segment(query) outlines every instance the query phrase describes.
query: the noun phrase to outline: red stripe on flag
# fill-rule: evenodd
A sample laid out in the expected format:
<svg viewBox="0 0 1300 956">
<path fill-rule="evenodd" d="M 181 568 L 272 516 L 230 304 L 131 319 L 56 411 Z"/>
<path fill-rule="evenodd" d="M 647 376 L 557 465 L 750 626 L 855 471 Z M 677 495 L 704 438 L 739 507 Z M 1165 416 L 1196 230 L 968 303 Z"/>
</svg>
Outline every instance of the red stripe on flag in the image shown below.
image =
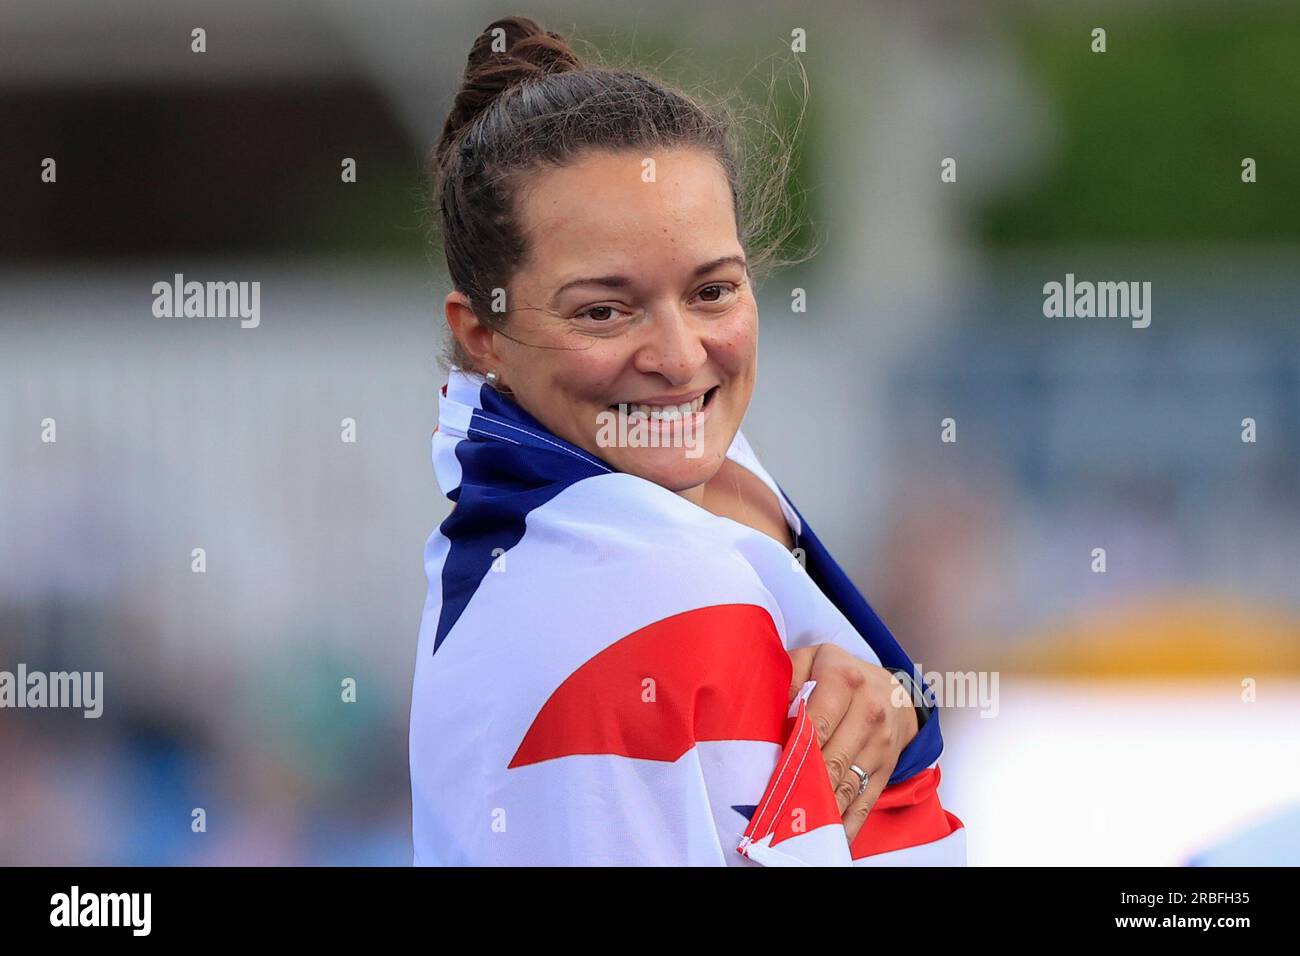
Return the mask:
<svg viewBox="0 0 1300 956">
<path fill-rule="evenodd" d="M 737 850 L 745 855 L 749 844 L 763 839 L 771 833 L 773 848 L 788 839 L 829 824 L 840 824 L 841 819 L 822 754 L 816 743 L 815 729 L 807 715 L 806 700 L 800 699 L 795 717 L 788 720 L 791 730 L 788 741 L 778 761 L 776 769 Z"/>
<path fill-rule="evenodd" d="M 937 765 L 904 781 L 885 787 L 851 846 L 851 854 L 854 860 L 877 854 L 936 841 L 963 827 L 962 821 L 941 806 L 937 790 L 941 775 Z"/>
<path fill-rule="evenodd" d="M 787 704 L 793 666 L 768 611 L 755 605 L 728 604 L 695 609 L 665 618 L 625 636 L 583 664 L 555 690 L 537 714 L 508 766 L 512 768 L 575 754 L 607 754 L 674 762 L 700 740 L 755 740 L 783 744 L 788 732 Z"/>
</svg>

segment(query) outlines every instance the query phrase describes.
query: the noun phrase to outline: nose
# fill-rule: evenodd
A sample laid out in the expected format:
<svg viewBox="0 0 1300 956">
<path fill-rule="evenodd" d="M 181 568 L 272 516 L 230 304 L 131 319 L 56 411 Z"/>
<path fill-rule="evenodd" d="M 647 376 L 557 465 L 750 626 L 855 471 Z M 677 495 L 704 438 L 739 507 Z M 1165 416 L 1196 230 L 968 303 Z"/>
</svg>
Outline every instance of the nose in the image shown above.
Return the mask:
<svg viewBox="0 0 1300 956">
<path fill-rule="evenodd" d="M 697 323 L 672 306 L 664 306 L 652 314 L 652 319 L 645 327 L 646 339 L 636 353 L 634 364 L 638 371 L 649 374 L 658 374 L 674 385 L 686 385 L 693 381 L 708 357 L 708 351 Z"/>
</svg>

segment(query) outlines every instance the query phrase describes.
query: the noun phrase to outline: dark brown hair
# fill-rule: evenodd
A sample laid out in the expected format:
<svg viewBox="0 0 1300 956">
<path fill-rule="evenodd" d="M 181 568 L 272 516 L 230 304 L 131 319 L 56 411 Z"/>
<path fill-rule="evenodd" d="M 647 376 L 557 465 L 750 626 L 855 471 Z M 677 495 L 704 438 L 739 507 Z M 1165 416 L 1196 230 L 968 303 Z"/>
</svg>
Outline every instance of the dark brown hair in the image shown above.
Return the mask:
<svg viewBox="0 0 1300 956">
<path fill-rule="evenodd" d="M 529 254 L 514 202 L 522 176 L 540 167 L 563 166 L 589 150 L 649 150 L 653 148 L 700 148 L 714 157 L 729 181 L 739 236 L 754 279 L 777 262 L 778 250 L 796 227 L 772 231 L 771 220 L 783 218 L 789 150 L 765 161 L 757 184 L 743 182 L 731 117 L 724 106 L 708 106 L 640 72 L 584 64 L 563 38 L 523 16 L 495 20 L 473 41 L 461 88 L 455 97 L 432 156 L 433 197 L 448 271 L 455 288 L 467 296 L 481 322 L 501 329 L 506 316 L 490 308 L 494 289 L 504 289 Z M 454 337 L 446 360 L 463 368 L 471 366 Z M 763 248 L 755 248 L 758 233 L 765 233 Z"/>
</svg>

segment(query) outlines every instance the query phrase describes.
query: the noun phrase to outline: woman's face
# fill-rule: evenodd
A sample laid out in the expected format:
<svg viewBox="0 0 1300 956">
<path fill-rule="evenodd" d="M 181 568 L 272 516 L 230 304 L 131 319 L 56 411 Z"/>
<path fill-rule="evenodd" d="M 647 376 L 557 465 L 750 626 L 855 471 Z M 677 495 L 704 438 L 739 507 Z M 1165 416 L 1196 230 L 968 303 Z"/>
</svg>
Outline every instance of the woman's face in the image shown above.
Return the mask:
<svg viewBox="0 0 1300 956">
<path fill-rule="evenodd" d="M 706 482 L 718 472 L 750 401 L 756 375 L 757 313 L 724 173 L 707 152 L 677 149 L 647 156 L 637 151 L 589 153 L 571 165 L 534 174 L 518 196 L 518 209 L 530 254 L 507 288 L 505 334 L 477 331 L 478 348 L 469 348 L 483 372 L 493 370 L 523 408 L 556 434 L 602 458 L 618 470 L 643 477 L 696 500 Z M 643 178 L 647 158 L 654 160 L 654 181 Z"/>
</svg>

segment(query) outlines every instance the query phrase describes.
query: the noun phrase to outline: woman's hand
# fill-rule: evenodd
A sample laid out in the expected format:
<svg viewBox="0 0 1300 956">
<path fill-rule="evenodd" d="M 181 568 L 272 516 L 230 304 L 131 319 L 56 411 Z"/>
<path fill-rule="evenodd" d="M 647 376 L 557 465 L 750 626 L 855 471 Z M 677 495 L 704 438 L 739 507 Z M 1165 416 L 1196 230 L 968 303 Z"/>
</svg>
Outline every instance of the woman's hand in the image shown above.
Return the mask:
<svg viewBox="0 0 1300 956">
<path fill-rule="evenodd" d="M 834 644 L 821 644 L 789 652 L 794 667 L 788 701 L 792 702 L 806 680 L 818 681 L 806 705 L 815 729 L 850 843 L 857 835 L 894 770 L 901 752 L 919 731 L 916 713 L 910 697 L 896 677 L 883 668 L 860 659 Z M 855 764 L 868 775 L 868 787 L 859 795 L 860 776 L 850 768 Z"/>
</svg>

